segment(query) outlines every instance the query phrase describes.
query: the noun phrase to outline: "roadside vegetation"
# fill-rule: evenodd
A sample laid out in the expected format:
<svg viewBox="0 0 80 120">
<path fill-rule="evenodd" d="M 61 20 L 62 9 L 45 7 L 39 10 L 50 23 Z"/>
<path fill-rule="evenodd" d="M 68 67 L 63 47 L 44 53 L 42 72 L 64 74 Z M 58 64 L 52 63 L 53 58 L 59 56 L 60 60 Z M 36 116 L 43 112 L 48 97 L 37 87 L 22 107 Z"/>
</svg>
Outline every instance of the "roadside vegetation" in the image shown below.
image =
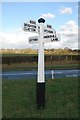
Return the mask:
<svg viewBox="0 0 80 120">
<path fill-rule="evenodd" d="M 79 62 L 48 62 L 50 63 L 45 63 L 45 68 L 46 70 L 50 69 L 54 70 L 67 69 L 80 69 L 80 64 L 77 63 Z M 38 63 L 35 62 L 31 63 L 27 62 L 29 63 L 21 63 L 9 64 L 11 65 L 7 64 L 3 64 L 2 67 L 3 72 L 4 71 L 8 71 L 7 70 L 9 71 L 16 70 L 31 70 L 36 69 L 37 71 L 38 67 Z"/>
<path fill-rule="evenodd" d="M 0 49 L 0 54 L 38 54 L 38 50 L 32 49 Z M 74 50 L 67 48 L 63 48 L 65 49 L 52 49 L 46 50 L 48 49 L 43 50 L 45 51 L 45 54 L 50 54 L 57 55 L 61 54 L 62 55 L 66 54 L 67 55 L 76 54 L 80 54 L 80 50 Z"/>
</svg>

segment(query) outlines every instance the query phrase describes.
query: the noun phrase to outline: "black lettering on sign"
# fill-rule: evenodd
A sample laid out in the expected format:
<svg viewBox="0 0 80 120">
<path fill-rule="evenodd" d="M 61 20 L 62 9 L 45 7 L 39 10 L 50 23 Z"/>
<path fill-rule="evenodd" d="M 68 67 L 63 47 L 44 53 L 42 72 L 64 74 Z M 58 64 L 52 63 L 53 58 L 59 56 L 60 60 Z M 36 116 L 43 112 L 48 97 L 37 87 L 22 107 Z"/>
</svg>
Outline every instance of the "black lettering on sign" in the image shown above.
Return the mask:
<svg viewBox="0 0 80 120">
<path fill-rule="evenodd" d="M 36 32 L 36 29 L 34 28 L 26 27 L 22 28 L 26 31 L 30 31 L 31 33 L 31 31 Z"/>
<path fill-rule="evenodd" d="M 48 36 L 44 36 L 44 38 L 54 38 L 54 35 L 46 35 Z"/>
<path fill-rule="evenodd" d="M 38 39 L 36 38 L 34 39 L 32 40 L 34 41 L 38 41 Z"/>
<path fill-rule="evenodd" d="M 29 39 L 29 42 L 32 42 L 32 39 Z"/>
<path fill-rule="evenodd" d="M 51 41 L 58 41 L 58 38 L 51 38 Z"/>
<path fill-rule="evenodd" d="M 51 33 L 53 33 L 53 31 L 44 29 L 44 32 Z"/>
<path fill-rule="evenodd" d="M 31 20 L 30 21 L 31 24 L 36 24 L 36 22 Z"/>
<path fill-rule="evenodd" d="M 47 25 L 48 28 L 52 28 L 52 26 L 51 25 Z"/>
<path fill-rule="evenodd" d="M 33 38 L 28 40 L 30 41 L 28 42 L 35 42 L 39 40 L 37 38 Z"/>
<path fill-rule="evenodd" d="M 24 27 L 36 28 L 36 25 L 32 25 L 30 24 L 24 23 Z"/>
<path fill-rule="evenodd" d="M 30 28 L 26 29 L 29 30 L 30 30 Z"/>
<path fill-rule="evenodd" d="M 35 25 L 29 25 L 29 27 L 33 28 L 37 28 L 36 27 Z"/>
<path fill-rule="evenodd" d="M 27 26 L 27 23 L 24 23 L 24 27 Z"/>
<path fill-rule="evenodd" d="M 55 38 L 55 41 L 58 41 L 58 38 Z"/>
<path fill-rule="evenodd" d="M 24 30 L 30 31 L 30 28 L 24 27 Z"/>
<path fill-rule="evenodd" d="M 31 31 L 35 32 L 37 30 L 33 28 L 30 28 L 30 32 Z"/>
</svg>

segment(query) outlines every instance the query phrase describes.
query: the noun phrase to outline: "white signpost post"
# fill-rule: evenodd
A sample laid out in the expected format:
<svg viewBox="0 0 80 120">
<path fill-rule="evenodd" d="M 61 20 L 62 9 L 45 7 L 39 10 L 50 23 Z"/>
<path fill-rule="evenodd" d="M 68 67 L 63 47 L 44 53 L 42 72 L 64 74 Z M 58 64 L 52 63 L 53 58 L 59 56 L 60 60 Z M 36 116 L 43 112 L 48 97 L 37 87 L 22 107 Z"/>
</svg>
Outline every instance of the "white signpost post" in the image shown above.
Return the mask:
<svg viewBox="0 0 80 120">
<path fill-rule="evenodd" d="M 58 34 L 56 34 L 56 32 L 52 27 L 51 25 L 47 25 L 46 27 L 44 26 L 45 20 L 42 18 L 41 17 L 38 21 L 39 24 L 37 25 L 35 21 L 30 20 L 28 23 L 24 23 L 23 30 L 25 31 L 39 33 L 39 36 L 30 37 L 29 39 L 29 43 L 32 44 L 39 44 L 38 55 L 38 72 L 37 85 L 36 98 L 37 108 L 40 109 L 44 108 L 45 106 L 45 83 L 44 68 L 44 43 L 52 42 L 57 41 L 61 40 L 60 39 L 60 35 Z"/>
</svg>

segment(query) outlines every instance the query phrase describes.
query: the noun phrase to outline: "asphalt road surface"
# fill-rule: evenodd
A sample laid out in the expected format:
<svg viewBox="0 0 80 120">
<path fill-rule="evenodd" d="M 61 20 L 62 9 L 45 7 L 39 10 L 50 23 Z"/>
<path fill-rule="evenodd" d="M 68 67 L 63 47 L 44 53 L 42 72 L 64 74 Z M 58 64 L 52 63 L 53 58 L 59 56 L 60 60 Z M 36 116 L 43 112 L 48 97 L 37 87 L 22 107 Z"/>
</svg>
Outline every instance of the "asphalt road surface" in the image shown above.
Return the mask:
<svg viewBox="0 0 80 120">
<path fill-rule="evenodd" d="M 18 80 L 25 78 L 37 78 L 37 71 L 35 70 L 32 70 L 28 71 L 6 71 L 1 73 L 0 71 L 0 77 L 2 77 L 2 79 L 12 79 L 10 80 L 18 79 L 16 80 L 20 79 Z M 80 76 L 80 70 L 45 70 L 45 77 L 46 79 L 50 78 L 51 80 L 52 76 L 52 72 L 53 74 L 53 78 L 57 78 L 68 77 L 73 77 L 71 76 L 75 77 Z"/>
</svg>

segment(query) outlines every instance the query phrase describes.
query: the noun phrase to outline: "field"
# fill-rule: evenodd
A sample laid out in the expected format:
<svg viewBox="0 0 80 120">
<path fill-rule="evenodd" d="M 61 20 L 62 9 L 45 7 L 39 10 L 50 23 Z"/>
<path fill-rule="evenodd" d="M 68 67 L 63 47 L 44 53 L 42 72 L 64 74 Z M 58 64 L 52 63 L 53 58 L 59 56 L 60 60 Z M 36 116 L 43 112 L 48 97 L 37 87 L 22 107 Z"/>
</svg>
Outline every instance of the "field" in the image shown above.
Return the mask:
<svg viewBox="0 0 80 120">
<path fill-rule="evenodd" d="M 51 62 L 47 63 L 46 61 L 45 65 L 45 69 L 54 69 L 52 70 L 57 69 L 80 69 L 80 64 L 77 63 L 79 62 L 71 62 L 73 61 L 69 62 L 71 61 L 67 62 L 61 61 L 63 62 Z M 38 67 L 38 63 L 35 62 L 31 63 L 27 62 L 29 63 L 18 63 L 7 65 L 9 64 L 4 64 L 2 65 L 2 69 L 3 71 L 7 70 L 11 71 L 12 70 L 27 70 L 36 69 L 37 71 Z"/>
<path fill-rule="evenodd" d="M 2 80 L 2 114 L 3 118 L 76 118 L 74 119 L 78 118 L 78 78 L 76 77 L 71 77 L 67 78 L 62 78 L 51 80 L 46 80 L 46 96 L 45 105 L 46 105 L 45 109 L 39 110 L 37 110 L 36 105 L 36 80 L 29 79 L 15 80 Z"/>
<path fill-rule="evenodd" d="M 36 53 L 36 55 L 32 54 L 28 55 L 30 54 L 25 55 L 27 54 L 16 54 L 18 55 L 14 54 L 3 54 L 2 57 L 2 68 L 3 72 L 5 70 L 24 70 L 37 69 L 38 65 L 38 57 Z M 78 69 L 80 68 L 80 64 L 78 64 L 80 59 L 80 54 L 79 56 L 77 55 L 45 55 L 45 69 Z"/>
</svg>

